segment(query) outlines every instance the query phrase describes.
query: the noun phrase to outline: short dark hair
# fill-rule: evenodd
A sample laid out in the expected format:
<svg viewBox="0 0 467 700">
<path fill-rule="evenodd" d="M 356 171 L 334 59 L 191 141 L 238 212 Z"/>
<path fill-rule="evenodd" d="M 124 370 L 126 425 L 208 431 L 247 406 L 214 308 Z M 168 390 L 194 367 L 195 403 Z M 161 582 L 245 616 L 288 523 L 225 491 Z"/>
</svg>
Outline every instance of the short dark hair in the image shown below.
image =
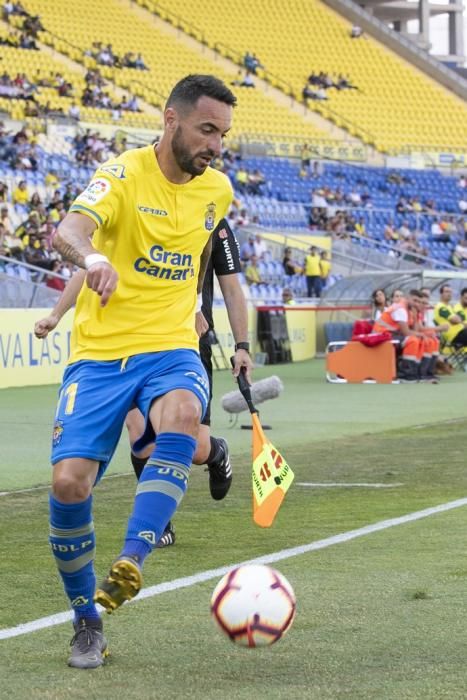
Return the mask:
<svg viewBox="0 0 467 700">
<path fill-rule="evenodd" d="M 193 108 L 201 97 L 205 96 L 224 103 L 233 107 L 236 105 L 237 99 L 224 82 L 212 75 L 194 74 L 190 74 L 179 81 L 173 88 L 166 102 L 166 108 L 178 104 L 183 104 Z"/>
<path fill-rule="evenodd" d="M 467 294 L 467 287 L 465 287 L 461 289 L 460 296 L 463 296 L 466 292 Z"/>
<path fill-rule="evenodd" d="M 411 289 L 409 293 L 412 296 L 417 298 L 422 299 L 423 297 L 422 293 L 417 289 Z"/>
<path fill-rule="evenodd" d="M 450 289 L 451 285 L 447 283 L 441 286 L 439 291 L 441 292 L 439 293 L 443 293 L 444 289 L 448 287 L 449 287 Z"/>
</svg>

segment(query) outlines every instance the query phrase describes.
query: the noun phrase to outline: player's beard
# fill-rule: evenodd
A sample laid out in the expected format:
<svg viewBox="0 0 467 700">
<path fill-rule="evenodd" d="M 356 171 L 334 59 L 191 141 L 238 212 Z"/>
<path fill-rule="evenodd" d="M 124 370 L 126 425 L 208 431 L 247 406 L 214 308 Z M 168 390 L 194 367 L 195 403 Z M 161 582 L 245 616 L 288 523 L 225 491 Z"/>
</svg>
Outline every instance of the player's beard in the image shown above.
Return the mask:
<svg viewBox="0 0 467 700">
<path fill-rule="evenodd" d="M 212 159 L 216 155 L 211 151 L 202 151 L 193 155 L 189 149 L 183 138 L 183 134 L 181 126 L 178 126 L 173 136 L 171 144 L 173 155 L 178 166 L 182 171 L 188 173 L 194 177 L 202 175 L 205 171 L 208 165 L 197 166 L 195 163 L 196 158 L 200 157 Z"/>
</svg>

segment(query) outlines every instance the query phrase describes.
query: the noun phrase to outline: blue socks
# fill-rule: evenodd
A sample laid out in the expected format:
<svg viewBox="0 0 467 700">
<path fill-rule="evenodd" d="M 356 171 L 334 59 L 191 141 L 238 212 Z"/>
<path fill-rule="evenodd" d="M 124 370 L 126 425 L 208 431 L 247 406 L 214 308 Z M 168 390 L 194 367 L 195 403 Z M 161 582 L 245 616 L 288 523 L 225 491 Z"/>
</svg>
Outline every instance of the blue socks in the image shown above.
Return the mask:
<svg viewBox="0 0 467 700">
<path fill-rule="evenodd" d="M 132 556 L 137 558 L 140 564 L 155 547 L 167 524 L 174 514 L 186 491 L 189 472 L 196 446 L 196 440 L 189 435 L 166 432 L 157 435 L 156 446 L 141 475 L 136 492 L 133 512 L 129 520 L 125 544 L 120 556 Z"/>
<path fill-rule="evenodd" d="M 49 497 L 50 519 L 50 535 L 49 540 L 56 563 L 64 585 L 65 590 L 75 614 L 75 622 L 83 617 L 92 618 L 99 618 L 99 614 L 93 601 L 95 589 L 95 576 L 93 563 L 95 551 L 95 536 L 92 515 L 92 495 L 84 502 L 73 504 L 69 504 L 58 502 L 51 493 Z"/>
</svg>

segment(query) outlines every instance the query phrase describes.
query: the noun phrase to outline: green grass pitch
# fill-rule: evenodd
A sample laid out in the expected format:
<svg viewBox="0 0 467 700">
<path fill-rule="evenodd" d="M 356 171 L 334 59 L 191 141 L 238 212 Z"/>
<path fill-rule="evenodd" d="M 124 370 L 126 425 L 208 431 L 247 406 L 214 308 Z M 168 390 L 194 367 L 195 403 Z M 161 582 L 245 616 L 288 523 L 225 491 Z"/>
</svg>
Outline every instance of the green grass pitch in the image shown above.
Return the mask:
<svg viewBox="0 0 467 700">
<path fill-rule="evenodd" d="M 467 509 L 463 507 L 278 562 L 275 566 L 291 581 L 297 596 L 297 617 L 288 635 L 271 648 L 251 650 L 236 647 L 218 632 L 209 617 L 209 600 L 217 578 L 128 605 L 104 620 L 112 654 L 106 667 L 90 672 L 69 669 L 66 664 L 71 629 L 68 623 L 0 641 L 0 698 L 99 700 L 117 695 L 129 699 L 312 699 L 459 699 L 467 697 L 465 666 L 466 531 Z M 278 373 L 286 386 L 281 397 L 260 407 L 262 420 L 273 427 L 268 436 L 286 456 L 297 477 L 271 530 L 259 530 L 251 520 L 251 432 L 239 428 L 250 421 L 245 413 L 233 429 L 219 407 L 219 396 L 235 387 L 227 371 L 216 375 L 213 433 L 226 436 L 232 449 L 235 479 L 229 497 L 219 504 L 210 499 L 204 469 L 194 466 L 187 495 L 176 518 L 177 545 L 155 553 L 145 566 L 145 584 L 149 586 L 300 545 L 467 496 L 465 391 L 467 375 L 459 373 L 436 386 L 331 386 L 324 383 L 322 361 L 257 369 L 256 378 Z M 2 457 L 0 492 L 36 488 L 0 496 L 1 562 L 0 631 L 68 609 L 47 545 L 48 450 L 57 387 L 43 387 L 0 391 Z M 95 519 L 98 542 L 97 572 L 100 577 L 120 548 L 135 488 L 125 435 L 108 475 L 95 492 Z M 384 483 L 391 488 L 350 487 L 312 488 L 298 485 L 302 483 Z"/>
</svg>

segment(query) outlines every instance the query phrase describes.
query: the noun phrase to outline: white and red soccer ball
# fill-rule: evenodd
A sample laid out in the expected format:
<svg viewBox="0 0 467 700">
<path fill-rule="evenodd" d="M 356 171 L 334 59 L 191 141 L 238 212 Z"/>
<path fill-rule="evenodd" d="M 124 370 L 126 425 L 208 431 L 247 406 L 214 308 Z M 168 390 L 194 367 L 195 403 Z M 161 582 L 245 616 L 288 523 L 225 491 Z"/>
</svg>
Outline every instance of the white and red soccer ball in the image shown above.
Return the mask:
<svg viewBox="0 0 467 700">
<path fill-rule="evenodd" d="M 224 634 L 237 644 L 249 647 L 271 645 L 280 639 L 290 627 L 295 616 L 296 604 L 295 594 L 291 585 L 281 573 L 267 566 L 261 565 L 244 565 L 232 570 L 221 579 L 214 590 L 211 600 L 211 612 L 215 621 Z"/>
</svg>

